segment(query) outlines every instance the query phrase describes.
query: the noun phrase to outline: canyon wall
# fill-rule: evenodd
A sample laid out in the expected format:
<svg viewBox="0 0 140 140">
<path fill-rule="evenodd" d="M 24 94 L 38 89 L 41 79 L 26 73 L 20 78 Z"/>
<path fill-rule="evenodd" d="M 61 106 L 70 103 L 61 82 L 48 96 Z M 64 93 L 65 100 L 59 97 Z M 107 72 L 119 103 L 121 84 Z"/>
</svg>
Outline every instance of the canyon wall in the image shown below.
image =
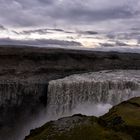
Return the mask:
<svg viewBox="0 0 140 140">
<path fill-rule="evenodd" d="M 40 48 L 24 46 L 1 46 L 0 49 L 0 106 L 11 106 L 11 102 L 12 103 L 19 105 L 23 103 L 27 100 L 26 95 L 31 97 L 32 102 L 28 102 L 28 106 L 35 104 L 40 102 L 40 98 L 44 105 L 46 102 L 44 100 L 47 95 L 48 94 L 43 91 L 47 89 L 46 84 L 51 80 L 62 78 L 69 75 L 77 73 L 82 73 L 86 72 L 103 70 L 114 69 L 140 69 L 140 54 L 127 53 L 107 52 L 99 52 L 80 50 L 57 49 L 45 48 Z M 18 101 L 15 100 L 18 99 Z M 36 88 L 31 88 L 34 87 Z"/>
</svg>

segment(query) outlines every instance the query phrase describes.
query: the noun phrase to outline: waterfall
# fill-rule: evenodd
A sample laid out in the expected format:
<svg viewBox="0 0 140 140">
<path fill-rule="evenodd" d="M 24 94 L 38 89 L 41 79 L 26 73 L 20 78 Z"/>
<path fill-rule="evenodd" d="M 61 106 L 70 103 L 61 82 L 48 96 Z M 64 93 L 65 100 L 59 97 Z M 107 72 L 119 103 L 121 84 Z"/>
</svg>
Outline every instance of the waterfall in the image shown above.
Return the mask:
<svg viewBox="0 0 140 140">
<path fill-rule="evenodd" d="M 47 99 L 48 103 L 47 108 L 48 112 L 54 115 L 61 115 L 66 114 L 70 112 L 74 109 L 75 109 L 77 105 L 86 103 L 94 105 L 98 104 L 98 103 L 115 105 L 119 103 L 132 97 L 139 96 L 140 96 L 140 91 L 139 93 L 140 85 L 140 70 L 116 70 L 114 71 L 104 71 L 89 73 L 81 74 L 77 74 L 66 77 L 62 79 L 54 80 L 49 82 Z"/>
</svg>

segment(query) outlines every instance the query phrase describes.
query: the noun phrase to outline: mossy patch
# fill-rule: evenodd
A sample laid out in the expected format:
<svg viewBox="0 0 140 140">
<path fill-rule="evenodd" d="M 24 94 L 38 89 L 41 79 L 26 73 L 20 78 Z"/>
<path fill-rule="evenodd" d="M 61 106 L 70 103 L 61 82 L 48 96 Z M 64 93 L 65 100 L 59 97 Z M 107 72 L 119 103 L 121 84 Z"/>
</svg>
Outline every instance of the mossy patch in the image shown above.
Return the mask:
<svg viewBox="0 0 140 140">
<path fill-rule="evenodd" d="M 115 130 L 115 131 L 119 131 L 124 132 L 132 136 L 134 139 L 139 140 L 140 138 L 140 97 L 137 97 L 124 102 L 112 108 L 108 113 L 103 116 L 99 118 L 100 120 L 104 126 Z"/>
</svg>

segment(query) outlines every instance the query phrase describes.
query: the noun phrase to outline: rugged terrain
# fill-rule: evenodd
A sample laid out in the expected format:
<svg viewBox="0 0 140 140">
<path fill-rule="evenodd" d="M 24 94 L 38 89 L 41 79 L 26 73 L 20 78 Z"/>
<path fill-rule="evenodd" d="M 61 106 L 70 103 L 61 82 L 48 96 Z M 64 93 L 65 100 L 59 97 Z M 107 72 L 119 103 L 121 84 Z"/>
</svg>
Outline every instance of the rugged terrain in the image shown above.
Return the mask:
<svg viewBox="0 0 140 140">
<path fill-rule="evenodd" d="M 4 140 L 15 140 L 15 138 L 11 138 L 12 132 L 11 134 L 11 130 L 17 129 L 16 125 L 21 123 L 23 124 L 31 120 L 33 115 L 39 114 L 39 112 L 42 108 L 46 108 L 47 101 L 48 81 L 53 80 L 60 78 L 73 74 L 80 73 L 103 70 L 124 69 L 133 69 L 137 70 L 140 69 L 140 54 L 129 53 L 107 52 L 99 52 L 80 50 L 58 49 L 30 47 L 28 46 L 0 46 L 0 138 Z"/>
<path fill-rule="evenodd" d="M 110 109 L 109 113 L 105 114 L 105 115 L 98 118 L 93 116 L 90 117 L 82 115 L 75 115 L 71 117 L 68 117 L 60 119 L 56 121 L 52 121 L 48 123 L 41 127 L 31 131 L 30 135 L 25 138 L 25 140 L 139 140 L 140 138 L 140 97 L 137 97 L 124 102 Z"/>
<path fill-rule="evenodd" d="M 38 101 L 45 98 L 46 91 L 48 81 L 55 79 L 61 78 L 74 73 L 80 73 L 94 71 L 114 69 L 136 69 L 134 70 L 140 69 L 140 54 L 129 53 L 107 52 L 99 52 L 80 50 L 57 49 L 45 48 L 30 47 L 18 46 L 0 46 L 0 85 L 1 99 L 0 106 L 5 105 L 9 106 L 9 102 L 14 101 L 9 99 L 13 98 L 15 99 L 14 103 L 17 105 L 22 103 L 24 99 L 23 95 L 30 96 L 36 93 Z M 20 99 L 22 94 L 22 100 L 17 103 L 17 95 L 11 95 L 12 91 L 16 91 L 18 89 L 19 94 L 18 99 Z M 40 88 L 33 91 L 35 89 L 30 87 L 35 85 L 41 86 L 42 92 L 39 93 Z M 22 89 L 22 92 L 25 88 L 25 92 L 19 93 Z M 7 101 L 7 98 L 2 96 L 9 96 Z M 42 101 L 45 105 L 46 100 Z M 28 86 L 31 88 L 29 90 Z"/>
</svg>

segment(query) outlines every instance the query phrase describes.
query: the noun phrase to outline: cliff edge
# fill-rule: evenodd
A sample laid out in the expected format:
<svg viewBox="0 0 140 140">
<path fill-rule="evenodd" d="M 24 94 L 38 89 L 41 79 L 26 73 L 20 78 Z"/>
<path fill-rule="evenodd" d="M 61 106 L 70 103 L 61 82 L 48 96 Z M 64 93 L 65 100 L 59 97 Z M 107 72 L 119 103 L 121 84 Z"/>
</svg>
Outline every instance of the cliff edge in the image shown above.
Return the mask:
<svg viewBox="0 0 140 140">
<path fill-rule="evenodd" d="M 25 138 L 25 140 L 139 140 L 140 138 L 140 97 L 136 97 L 138 98 L 133 98 L 118 105 L 113 107 L 108 113 L 98 118 L 93 116 L 87 117 L 89 116 L 80 115 L 80 114 L 69 117 L 63 118 L 56 121 L 52 121 L 47 123 L 43 126 L 34 130 L 31 130 L 31 131 L 30 135 Z"/>
</svg>

